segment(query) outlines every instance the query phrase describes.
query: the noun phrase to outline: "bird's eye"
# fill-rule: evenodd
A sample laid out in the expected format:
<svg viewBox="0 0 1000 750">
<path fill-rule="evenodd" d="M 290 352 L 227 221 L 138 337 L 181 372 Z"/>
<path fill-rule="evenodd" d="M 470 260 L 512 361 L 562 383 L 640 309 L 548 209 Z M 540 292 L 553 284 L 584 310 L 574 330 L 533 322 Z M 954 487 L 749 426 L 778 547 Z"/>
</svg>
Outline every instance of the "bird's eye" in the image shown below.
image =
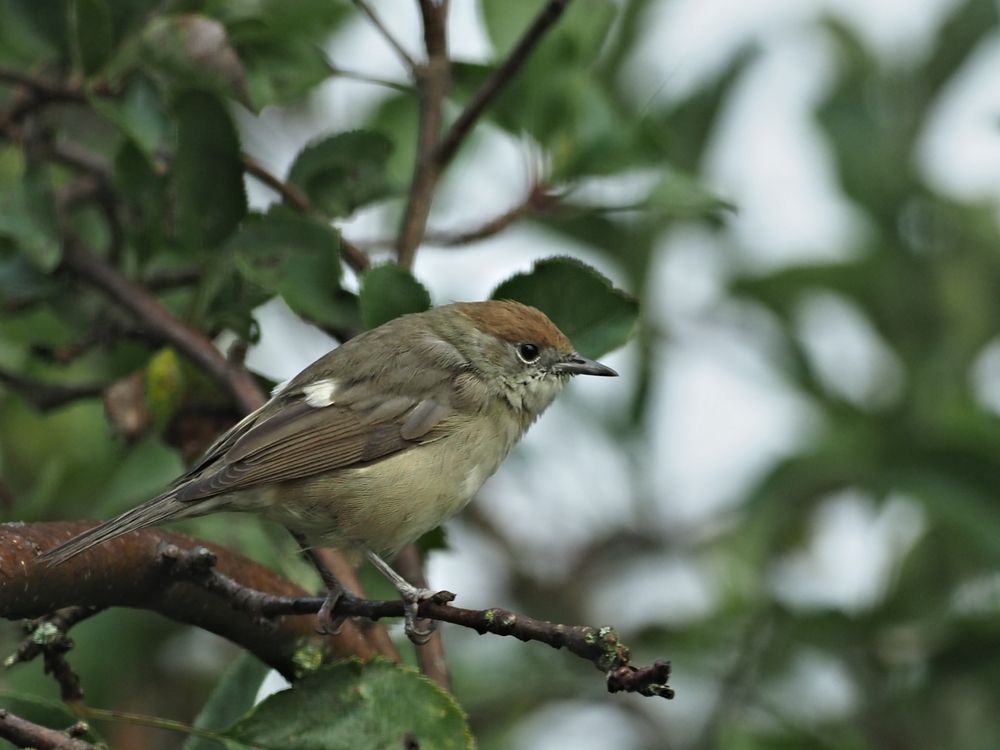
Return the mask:
<svg viewBox="0 0 1000 750">
<path fill-rule="evenodd" d="M 530 343 L 521 343 L 516 346 L 516 351 L 518 356 L 524 363 L 529 364 L 537 362 L 540 356 L 540 351 L 537 345 Z"/>
</svg>

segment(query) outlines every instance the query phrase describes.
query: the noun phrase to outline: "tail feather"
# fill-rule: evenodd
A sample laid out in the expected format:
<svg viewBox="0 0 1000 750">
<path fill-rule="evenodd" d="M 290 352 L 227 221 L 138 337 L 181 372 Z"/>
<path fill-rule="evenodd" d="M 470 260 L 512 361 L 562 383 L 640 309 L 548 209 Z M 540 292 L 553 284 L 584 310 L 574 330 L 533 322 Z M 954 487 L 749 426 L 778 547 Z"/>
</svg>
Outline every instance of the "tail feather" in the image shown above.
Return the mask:
<svg viewBox="0 0 1000 750">
<path fill-rule="evenodd" d="M 139 530 L 169 520 L 196 515 L 200 515 L 197 503 L 182 503 L 169 494 L 152 499 L 122 514 L 78 535 L 40 555 L 39 560 L 50 565 L 58 565 L 93 547 L 121 536 L 129 532 Z"/>
</svg>

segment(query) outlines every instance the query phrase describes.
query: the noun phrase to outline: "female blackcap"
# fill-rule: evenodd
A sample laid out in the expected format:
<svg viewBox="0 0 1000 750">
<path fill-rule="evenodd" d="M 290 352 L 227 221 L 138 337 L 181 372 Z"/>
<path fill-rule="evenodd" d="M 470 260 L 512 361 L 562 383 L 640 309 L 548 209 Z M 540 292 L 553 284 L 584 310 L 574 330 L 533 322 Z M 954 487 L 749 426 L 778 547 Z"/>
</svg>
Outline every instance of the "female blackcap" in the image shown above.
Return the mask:
<svg viewBox="0 0 1000 750">
<path fill-rule="evenodd" d="M 406 603 L 407 633 L 419 637 L 415 624 L 417 603 L 431 593 L 408 584 L 382 560 L 456 513 L 467 503 L 573 375 L 616 375 L 612 369 L 577 354 L 566 336 L 539 310 L 510 300 L 452 304 L 398 318 L 354 338 L 319 359 L 274 392 L 268 402 L 222 435 L 196 464 L 162 494 L 42 554 L 53 565 L 124 533 L 167 521 L 219 511 L 255 511 L 282 524 L 308 545 L 334 547 L 362 553 L 395 583 Z M 327 614 L 339 592 L 331 591 Z"/>
</svg>

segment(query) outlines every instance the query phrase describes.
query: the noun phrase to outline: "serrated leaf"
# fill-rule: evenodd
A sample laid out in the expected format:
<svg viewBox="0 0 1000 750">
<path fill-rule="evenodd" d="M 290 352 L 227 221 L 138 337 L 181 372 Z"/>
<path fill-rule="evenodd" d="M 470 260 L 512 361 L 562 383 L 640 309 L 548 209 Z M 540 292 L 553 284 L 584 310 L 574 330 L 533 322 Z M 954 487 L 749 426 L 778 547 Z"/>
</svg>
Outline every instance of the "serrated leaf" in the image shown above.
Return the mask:
<svg viewBox="0 0 1000 750">
<path fill-rule="evenodd" d="M 339 235 L 326 224 L 284 210 L 279 207 L 268 214 L 250 217 L 229 244 L 235 255 L 237 267 L 244 277 L 275 294 L 280 294 L 291 308 L 304 317 L 322 325 L 334 328 L 357 325 L 357 315 L 352 298 L 340 288 Z"/>
<path fill-rule="evenodd" d="M 178 124 L 178 146 L 173 171 L 173 189 L 179 237 L 189 248 L 201 250 L 210 248 L 229 236 L 246 214 L 247 208 L 239 139 L 229 114 L 222 102 L 217 97 L 202 91 L 189 91 L 179 97 L 174 108 Z"/>
<path fill-rule="evenodd" d="M 302 189 L 314 204 L 333 216 L 346 216 L 362 205 L 384 197 L 390 193 L 390 185 L 386 176 L 386 167 L 393 148 L 391 141 L 379 132 L 358 130 L 334 135 L 304 148 L 298 155 L 289 172 L 288 180 Z"/>
<path fill-rule="evenodd" d="M 201 729 L 221 729 L 232 724 L 252 708 L 259 689 L 270 668 L 248 653 L 242 653 L 234 661 L 220 679 L 208 700 L 202 708 L 194 722 L 194 726 Z M 192 736 L 184 743 L 183 750 L 217 750 L 219 746 L 216 742 L 200 737 Z"/>
<path fill-rule="evenodd" d="M 78 722 L 79 718 L 68 710 L 64 705 L 43 699 L 37 696 L 22 694 L 0 693 L 0 707 L 25 720 L 53 729 L 61 731 L 68 729 Z M 88 729 L 79 737 L 87 742 L 94 743 L 103 742 L 101 736 L 88 723 Z"/>
<path fill-rule="evenodd" d="M 366 328 L 373 328 L 404 314 L 424 311 L 429 308 L 431 302 L 429 292 L 408 270 L 395 264 L 386 264 L 371 268 L 363 275 L 361 281 L 360 302 L 362 322 Z"/>
<path fill-rule="evenodd" d="M 534 306 L 546 313 L 552 320 L 571 340 L 581 354 L 596 358 L 625 344 L 634 332 L 638 319 L 638 302 L 628 294 L 615 288 L 608 279 L 591 267 L 573 258 L 562 256 L 537 261 L 531 272 L 518 274 L 501 283 L 491 296 L 495 299 L 510 299 Z"/>
<path fill-rule="evenodd" d="M 454 699 L 416 671 L 383 661 L 364 663 L 353 660 L 307 675 L 292 688 L 270 696 L 239 722 L 222 734 L 242 747 L 264 750 L 353 750 L 357 748 L 404 748 L 408 741 L 424 750 L 456 750 L 475 747 L 464 714 Z"/>
</svg>

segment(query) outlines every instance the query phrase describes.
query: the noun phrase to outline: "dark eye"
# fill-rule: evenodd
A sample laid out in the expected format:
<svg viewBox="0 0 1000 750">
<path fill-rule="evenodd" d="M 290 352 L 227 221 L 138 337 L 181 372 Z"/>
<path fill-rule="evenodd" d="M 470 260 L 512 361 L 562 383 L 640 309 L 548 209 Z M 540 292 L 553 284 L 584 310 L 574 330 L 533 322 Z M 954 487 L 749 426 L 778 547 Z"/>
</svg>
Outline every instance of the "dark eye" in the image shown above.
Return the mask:
<svg viewBox="0 0 1000 750">
<path fill-rule="evenodd" d="M 520 359 L 527 364 L 531 364 L 537 361 L 540 356 L 539 348 L 535 344 L 529 343 L 521 343 L 516 346 L 516 351 Z"/>
</svg>

